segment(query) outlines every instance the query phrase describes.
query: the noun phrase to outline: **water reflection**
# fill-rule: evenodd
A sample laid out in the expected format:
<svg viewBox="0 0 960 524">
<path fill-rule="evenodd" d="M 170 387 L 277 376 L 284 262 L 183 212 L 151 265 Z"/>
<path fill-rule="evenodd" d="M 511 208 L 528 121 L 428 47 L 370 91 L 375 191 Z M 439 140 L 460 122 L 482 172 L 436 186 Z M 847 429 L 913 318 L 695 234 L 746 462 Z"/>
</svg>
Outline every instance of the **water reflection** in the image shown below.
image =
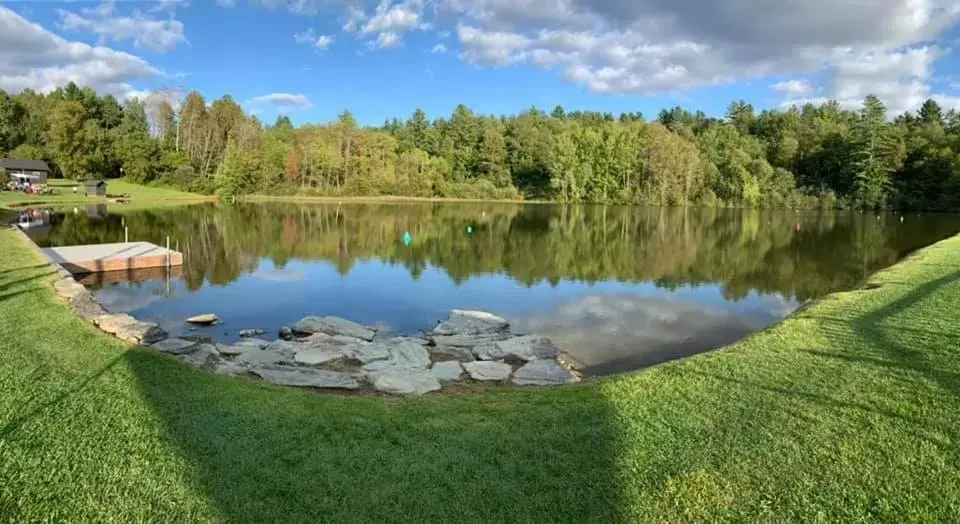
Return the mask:
<svg viewBox="0 0 960 524">
<path fill-rule="evenodd" d="M 215 312 L 228 322 L 211 335 L 231 340 L 239 329 L 260 328 L 272 331 L 307 314 L 331 314 L 370 324 L 385 323 L 401 333 L 427 328 L 453 308 L 487 309 L 508 317 L 522 329 L 551 335 L 598 373 L 634 368 L 720 346 L 783 317 L 804 301 L 857 285 L 869 274 L 900 259 L 906 253 L 960 231 L 959 219 L 952 215 L 907 216 L 848 213 L 807 213 L 710 209 L 482 204 L 362 204 L 338 205 L 249 204 L 233 206 L 204 205 L 114 214 L 65 213 L 50 217 L 51 229 L 35 235 L 43 245 L 62 245 L 122 241 L 124 224 L 132 239 L 164 243 L 167 236 L 186 253 L 181 277 L 139 276 L 137 284 L 94 281 L 109 307 L 157 320 L 174 332 L 184 329 L 182 318 L 196 313 Z"/>
</svg>

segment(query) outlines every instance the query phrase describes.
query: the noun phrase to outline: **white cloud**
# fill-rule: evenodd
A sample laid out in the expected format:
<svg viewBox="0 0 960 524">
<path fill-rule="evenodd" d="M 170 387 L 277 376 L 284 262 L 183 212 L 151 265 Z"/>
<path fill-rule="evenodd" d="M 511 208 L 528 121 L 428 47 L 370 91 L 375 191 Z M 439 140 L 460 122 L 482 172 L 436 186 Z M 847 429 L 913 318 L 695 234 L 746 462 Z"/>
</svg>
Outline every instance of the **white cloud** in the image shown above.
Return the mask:
<svg viewBox="0 0 960 524">
<path fill-rule="evenodd" d="M 448 49 L 447 48 L 444 44 L 440 43 L 438 43 L 431 49 L 431 53 L 438 54 L 446 53 Z"/>
<path fill-rule="evenodd" d="M 954 0 L 814 0 L 771 3 L 766 0 L 741 0 L 733 2 L 704 2 L 697 0 L 488 0 L 480 2 L 441 0 L 440 11 L 459 18 L 457 35 L 464 60 L 480 65 L 493 66 L 523 63 L 558 71 L 563 77 L 594 92 L 646 94 L 686 92 L 708 86 L 776 75 L 815 75 L 826 71 L 826 85 L 820 86 L 824 96 L 845 95 L 861 92 L 859 79 L 883 77 L 883 71 L 854 71 L 856 60 L 867 60 L 866 67 L 884 67 L 869 62 L 874 55 L 878 62 L 915 60 L 910 55 L 899 59 L 894 55 L 921 52 L 960 19 L 960 4 Z M 909 74 L 914 81 L 882 84 L 890 107 L 910 107 L 921 94 L 930 94 L 928 64 L 923 75 L 918 75 L 915 67 Z M 779 87 L 807 90 L 791 96 L 810 96 L 818 87 L 786 84 Z"/>
<path fill-rule="evenodd" d="M 331 35 L 317 35 L 314 30 L 311 28 L 306 31 L 294 34 L 294 39 L 297 43 L 310 45 L 319 50 L 325 50 L 333 43 L 335 38 Z"/>
<path fill-rule="evenodd" d="M 168 19 L 153 19 L 135 11 L 131 16 L 121 16 L 116 14 L 114 2 L 104 2 L 94 8 L 82 10 L 82 14 L 62 9 L 58 10 L 61 29 L 87 31 L 98 35 L 100 46 L 110 41 L 132 40 L 136 47 L 142 47 L 160 52 L 172 50 L 179 44 L 189 44 L 184 34 L 184 25 L 171 14 Z M 180 3 L 174 0 L 173 4 Z"/>
<path fill-rule="evenodd" d="M 394 47 L 398 45 L 400 41 L 399 35 L 392 31 L 380 33 L 375 41 L 369 42 L 369 46 L 372 48 L 385 49 Z"/>
<path fill-rule="evenodd" d="M 386 32 L 405 32 L 421 26 L 421 13 L 416 8 L 417 4 L 401 4 L 391 5 L 391 0 L 382 0 L 376 9 L 374 14 L 360 29 L 360 34 L 366 34 Z"/>
<path fill-rule="evenodd" d="M 319 12 L 323 3 L 321 0 L 250 0 L 249 3 L 263 6 L 270 9 L 276 9 L 281 8 L 286 10 L 291 13 L 302 16 L 314 16 Z M 235 7 L 238 3 L 238 0 L 216 0 L 217 5 L 227 8 Z"/>
<path fill-rule="evenodd" d="M 302 94 L 280 93 L 273 93 L 255 97 L 249 101 L 253 104 L 270 105 L 278 109 L 286 110 L 303 109 L 309 109 L 312 105 L 308 98 Z"/>
<path fill-rule="evenodd" d="M 159 12 L 167 10 L 174 10 L 180 7 L 187 7 L 189 0 L 158 0 L 156 5 L 149 10 L 152 12 Z"/>
<path fill-rule="evenodd" d="M 816 88 L 809 82 L 805 80 L 790 80 L 788 81 L 782 81 L 771 86 L 774 90 L 788 97 L 793 97 L 809 95 L 815 92 Z"/>
<path fill-rule="evenodd" d="M 136 91 L 131 82 L 153 79 L 164 75 L 161 71 L 139 57 L 102 46 L 92 46 L 81 42 L 69 41 L 24 18 L 10 9 L 0 6 L 0 88 L 15 93 L 27 88 L 42 92 L 49 92 L 72 81 L 80 86 L 88 87 L 120 97 L 125 97 Z"/>
</svg>

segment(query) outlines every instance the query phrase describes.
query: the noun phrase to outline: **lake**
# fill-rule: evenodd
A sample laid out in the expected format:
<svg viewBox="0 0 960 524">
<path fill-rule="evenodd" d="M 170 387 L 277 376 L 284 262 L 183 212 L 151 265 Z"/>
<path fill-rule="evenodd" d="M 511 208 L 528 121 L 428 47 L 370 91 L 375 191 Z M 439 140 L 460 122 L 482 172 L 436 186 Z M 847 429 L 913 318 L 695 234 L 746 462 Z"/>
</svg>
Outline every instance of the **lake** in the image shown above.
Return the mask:
<svg viewBox="0 0 960 524">
<path fill-rule="evenodd" d="M 217 313 L 225 324 L 200 331 L 220 341 L 235 341 L 240 329 L 259 328 L 275 339 L 278 329 L 308 315 L 333 315 L 403 334 L 430 328 L 454 309 L 482 309 L 508 318 L 517 331 L 546 335 L 583 364 L 586 375 L 609 374 L 643 367 L 720 347 L 780 320 L 806 302 L 836 291 L 856 288 L 872 273 L 896 262 L 909 253 L 960 231 L 960 216 L 899 214 L 473 203 L 359 204 L 211 204 L 115 213 L 99 205 L 39 216 L 28 231 L 42 247 L 123 241 L 125 226 L 131 239 L 178 247 L 185 254 L 184 268 L 91 276 L 85 279 L 106 309 L 153 321 L 175 336 L 187 331 L 183 318 L 202 313 Z"/>
</svg>

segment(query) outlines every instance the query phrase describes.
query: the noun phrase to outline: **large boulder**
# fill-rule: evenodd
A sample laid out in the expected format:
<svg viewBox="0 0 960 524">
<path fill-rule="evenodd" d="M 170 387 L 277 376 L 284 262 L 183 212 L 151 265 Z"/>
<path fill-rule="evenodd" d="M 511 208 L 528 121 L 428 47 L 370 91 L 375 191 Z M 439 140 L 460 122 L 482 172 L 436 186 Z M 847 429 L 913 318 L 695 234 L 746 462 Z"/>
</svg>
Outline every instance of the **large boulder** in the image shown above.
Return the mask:
<svg viewBox="0 0 960 524">
<path fill-rule="evenodd" d="M 351 321 L 337 317 L 330 316 L 324 317 L 309 316 L 299 321 L 291 328 L 294 333 L 305 335 L 310 335 L 316 333 L 325 333 L 331 335 L 343 335 L 368 341 L 372 341 L 377 332 L 373 330 Z"/>
<path fill-rule="evenodd" d="M 445 361 L 443 362 L 437 362 L 431 367 L 430 372 L 437 380 L 442 382 L 449 381 L 455 381 L 459 380 L 464 370 L 458 361 Z"/>
<path fill-rule="evenodd" d="M 519 385 L 554 385 L 575 383 L 580 381 L 580 377 L 566 368 L 557 361 L 553 359 L 535 360 L 529 362 L 515 371 L 512 378 L 512 382 Z"/>
<path fill-rule="evenodd" d="M 150 346 L 160 352 L 177 355 L 189 353 L 197 349 L 199 342 L 178 338 L 169 338 L 155 343 Z"/>
<path fill-rule="evenodd" d="M 287 366 L 277 366 L 266 365 L 254 367 L 250 371 L 254 374 L 261 377 L 264 381 L 275 384 L 288 386 L 343 389 L 357 389 L 360 385 L 355 375 L 348 373 L 337 372 L 318 369 Z"/>
<path fill-rule="evenodd" d="M 439 323 L 433 330 L 433 335 L 450 335 L 483 334 L 507 331 L 509 326 L 506 320 L 490 313 L 481 311 L 453 310 L 447 319 Z"/>
<path fill-rule="evenodd" d="M 463 364 L 463 368 L 467 371 L 472 379 L 482 381 L 502 381 L 507 379 L 514 369 L 507 363 L 494 361 L 476 361 Z"/>
<path fill-rule="evenodd" d="M 422 395 L 428 392 L 440 390 L 441 386 L 437 378 L 428 371 L 423 369 L 399 368 L 394 368 L 374 374 L 372 382 L 374 389 L 388 394 L 405 395 Z"/>
</svg>

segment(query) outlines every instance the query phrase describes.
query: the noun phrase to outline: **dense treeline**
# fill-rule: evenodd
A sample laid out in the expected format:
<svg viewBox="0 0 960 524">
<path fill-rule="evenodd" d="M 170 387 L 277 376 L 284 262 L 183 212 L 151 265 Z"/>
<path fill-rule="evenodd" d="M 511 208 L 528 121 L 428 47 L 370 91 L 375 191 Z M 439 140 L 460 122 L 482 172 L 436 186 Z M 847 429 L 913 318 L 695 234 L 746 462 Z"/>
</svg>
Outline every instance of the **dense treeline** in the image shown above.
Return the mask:
<svg viewBox="0 0 960 524">
<path fill-rule="evenodd" d="M 411 204 L 296 205 L 278 204 L 203 205 L 90 217 L 85 213 L 57 215 L 51 235 L 40 242 L 61 245 L 113 242 L 123 239 L 126 226 L 131 237 L 163 244 L 167 237 L 186 253 L 185 280 L 192 290 L 206 283 L 224 285 L 255 269 L 265 257 L 281 268 L 294 259 L 327 261 L 345 275 L 363 260 L 375 259 L 407 268 L 414 279 L 430 267 L 444 271 L 456 284 L 478 275 L 504 274 L 525 286 L 571 280 L 591 283 L 604 281 L 651 282 L 666 288 L 688 285 L 720 285 L 728 298 L 744 298 L 751 290 L 805 300 L 841 289 L 852 288 L 877 269 L 888 266 L 908 252 L 956 233 L 957 219 L 922 220 L 910 215 L 902 224 L 898 216 L 840 212 L 803 212 L 677 207 L 507 205 L 503 204 Z M 409 246 L 401 240 L 407 231 L 413 239 Z"/>
<path fill-rule="evenodd" d="M 350 195 L 392 195 L 482 198 L 536 198 L 572 202 L 728 205 L 763 207 L 842 207 L 946 210 L 960 207 L 960 113 L 944 110 L 930 99 L 916 113 L 906 113 L 889 122 L 881 100 L 870 95 L 858 111 L 842 110 L 837 103 L 759 112 L 744 102 L 733 102 L 723 120 L 677 108 L 662 111 L 655 121 L 647 122 L 642 115 L 566 111 L 558 106 L 550 114 L 534 109 L 509 117 L 480 116 L 461 104 L 449 118 L 431 120 L 419 109 L 406 121 L 392 120 L 377 128 L 360 128 L 348 111 L 329 124 L 294 127 L 286 116 L 267 127 L 227 96 L 208 104 L 202 95 L 192 91 L 175 107 L 158 97 L 145 104 L 135 99 L 124 102 L 70 84 L 47 95 L 26 91 L 12 96 L 0 91 L 0 155 L 49 160 L 63 176 L 80 179 L 124 175 L 136 182 L 166 184 L 193 191 L 231 195 L 254 193 Z"/>
</svg>

